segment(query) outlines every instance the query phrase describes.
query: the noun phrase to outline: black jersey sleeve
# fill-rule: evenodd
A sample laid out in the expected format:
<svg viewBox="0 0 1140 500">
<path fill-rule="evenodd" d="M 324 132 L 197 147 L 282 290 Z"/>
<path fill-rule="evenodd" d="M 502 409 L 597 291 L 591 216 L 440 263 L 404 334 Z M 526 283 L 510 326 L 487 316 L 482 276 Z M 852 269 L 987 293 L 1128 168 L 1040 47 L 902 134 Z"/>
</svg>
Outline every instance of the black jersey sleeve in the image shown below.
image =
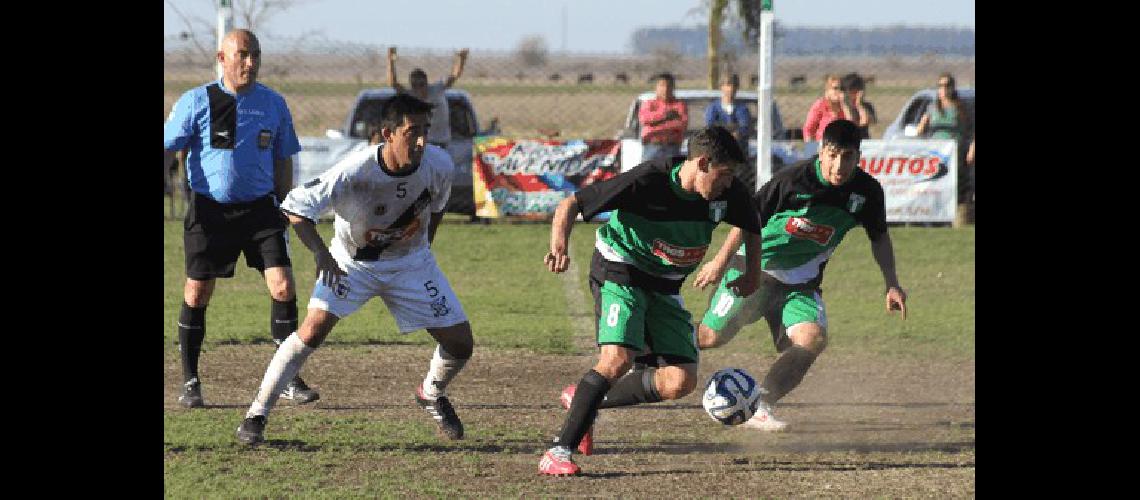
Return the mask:
<svg viewBox="0 0 1140 500">
<path fill-rule="evenodd" d="M 757 191 L 753 197 L 754 205 L 758 213 L 758 221 L 761 227 L 765 226 L 773 215 L 777 212 L 782 194 L 779 179 L 774 177 L 767 182 Z"/>
<path fill-rule="evenodd" d="M 732 183 L 727 190 L 725 198 L 728 202 L 727 212 L 724 221 L 731 225 L 756 234 L 760 234 L 762 228 L 755 204 L 746 187 L 739 179 L 734 179 Z"/>
<path fill-rule="evenodd" d="M 583 220 L 588 221 L 601 212 L 628 207 L 632 203 L 636 203 L 638 188 L 643 177 L 652 173 L 649 163 L 645 163 L 612 178 L 589 185 L 577 191 L 575 195 Z"/>
<path fill-rule="evenodd" d="M 887 227 L 885 204 L 885 197 L 883 189 L 880 183 L 871 176 L 868 189 L 865 190 L 868 196 L 866 208 L 862 211 L 862 219 L 859 221 L 863 226 L 870 240 L 874 241 L 878 240 L 881 236 L 887 233 Z"/>
</svg>

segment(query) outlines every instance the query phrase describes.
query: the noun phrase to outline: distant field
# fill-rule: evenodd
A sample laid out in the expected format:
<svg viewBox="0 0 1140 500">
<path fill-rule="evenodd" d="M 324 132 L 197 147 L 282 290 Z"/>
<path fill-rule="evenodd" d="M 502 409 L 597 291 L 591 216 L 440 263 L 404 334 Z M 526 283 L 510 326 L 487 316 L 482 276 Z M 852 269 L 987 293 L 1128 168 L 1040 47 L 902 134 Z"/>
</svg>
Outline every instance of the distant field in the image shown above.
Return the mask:
<svg viewBox="0 0 1140 500">
<path fill-rule="evenodd" d="M 653 90 L 649 85 L 547 85 L 462 82 L 456 87 L 471 93 L 480 122 L 480 128 L 486 127 L 491 117 L 498 117 L 504 134 L 515 137 L 537 137 L 539 129 L 561 130 L 561 137 L 578 138 L 613 138 L 623 124 L 633 98 L 639 93 Z M 263 83 L 281 92 L 287 98 L 299 135 L 322 136 L 326 129 L 340 129 L 357 93 L 368 86 L 361 83 L 326 81 L 276 81 L 267 78 Z M 875 105 L 880 122 L 872 127 L 872 136 L 878 137 L 913 93 L 921 87 L 912 85 L 875 86 L 868 91 L 868 100 Z M 775 87 L 775 100 L 782 111 L 785 127 L 801 126 L 811 104 L 819 95 L 819 89 L 808 87 Z M 164 113 L 168 113 L 171 106 L 183 92 L 204 82 L 184 80 L 164 80 Z M 703 120 L 702 110 L 695 110 L 689 120 Z"/>
</svg>

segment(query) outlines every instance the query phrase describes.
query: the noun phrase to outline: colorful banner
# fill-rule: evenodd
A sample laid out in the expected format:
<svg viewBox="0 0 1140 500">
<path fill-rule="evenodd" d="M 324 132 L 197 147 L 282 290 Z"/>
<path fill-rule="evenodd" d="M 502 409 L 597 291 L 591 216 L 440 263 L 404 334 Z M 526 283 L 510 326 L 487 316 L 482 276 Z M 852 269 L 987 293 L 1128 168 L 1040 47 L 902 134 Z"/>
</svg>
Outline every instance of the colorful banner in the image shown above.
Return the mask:
<svg viewBox="0 0 1140 500">
<path fill-rule="evenodd" d="M 620 170 L 619 154 L 620 140 L 512 140 L 497 136 L 475 137 L 473 148 L 473 191 L 476 215 L 480 217 L 497 218 L 508 216 L 532 220 L 549 220 L 559 202 L 582 187 L 616 176 Z"/>
<path fill-rule="evenodd" d="M 887 217 L 887 222 L 953 222 L 957 200 L 957 172 L 958 168 L 957 143 L 952 140 L 902 139 L 889 141 L 879 140 L 863 140 L 860 147 L 861 153 L 859 167 L 876 178 L 884 189 Z"/>
</svg>

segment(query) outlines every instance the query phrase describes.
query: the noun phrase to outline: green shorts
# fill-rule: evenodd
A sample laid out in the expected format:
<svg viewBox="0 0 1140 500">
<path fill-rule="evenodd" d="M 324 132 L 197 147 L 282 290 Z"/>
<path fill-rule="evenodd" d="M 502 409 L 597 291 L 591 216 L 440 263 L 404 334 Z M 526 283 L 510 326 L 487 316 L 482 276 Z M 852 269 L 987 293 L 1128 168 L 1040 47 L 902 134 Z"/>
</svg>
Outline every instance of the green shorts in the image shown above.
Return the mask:
<svg viewBox="0 0 1140 500">
<path fill-rule="evenodd" d="M 716 332 L 723 342 L 727 342 L 737 334 L 743 326 L 756 322 L 762 317 L 767 320 L 776 349 L 780 353 L 791 344 L 787 334 L 788 328 L 799 323 L 818 323 L 822 328 L 826 337 L 827 322 L 826 311 L 821 292 L 818 288 L 782 284 L 772 279 L 762 279 L 760 287 L 750 296 L 740 297 L 728 290 L 727 283 L 743 274 L 743 256 L 733 256 L 732 264 L 717 288 L 712 294 L 701 324 Z"/>
<path fill-rule="evenodd" d="M 624 346 L 642 355 L 651 353 L 662 358 L 667 364 L 697 363 L 699 359 L 695 330 L 692 323 L 692 317 L 679 294 L 672 295 L 634 286 L 624 285 L 601 279 L 595 274 L 591 274 L 590 284 L 595 303 L 596 335 L 598 345 L 614 344 Z"/>
</svg>

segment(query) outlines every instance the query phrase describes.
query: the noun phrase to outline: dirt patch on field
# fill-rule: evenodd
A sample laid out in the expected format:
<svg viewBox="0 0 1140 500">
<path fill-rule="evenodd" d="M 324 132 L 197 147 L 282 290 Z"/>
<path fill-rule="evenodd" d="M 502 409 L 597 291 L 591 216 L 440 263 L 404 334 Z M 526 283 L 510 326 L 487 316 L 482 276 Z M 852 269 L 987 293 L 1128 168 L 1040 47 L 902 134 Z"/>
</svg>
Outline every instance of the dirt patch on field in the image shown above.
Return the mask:
<svg viewBox="0 0 1140 500">
<path fill-rule="evenodd" d="M 586 473 L 580 478 L 549 478 L 537 476 L 538 458 L 562 423 L 563 413 L 556 399 L 563 386 L 576 382 L 593 363 L 589 356 L 535 354 L 527 351 L 478 349 L 468 367 L 453 384 L 450 393 L 469 434 L 457 454 L 430 447 L 411 447 L 390 455 L 371 467 L 405 469 L 430 460 L 433 479 L 453 486 L 465 496 L 553 495 L 558 496 L 731 496 L 736 497 L 973 496 L 975 491 L 975 367 L 973 359 L 893 359 L 871 354 L 827 352 L 817 361 L 801 385 L 777 406 L 777 415 L 791 424 L 787 433 L 769 434 L 716 424 L 700 409 L 699 390 L 678 401 L 604 411 L 597 423 L 597 454 L 576 459 Z M 304 378 L 321 392 L 321 401 L 298 408 L 285 401 L 278 411 L 298 411 L 412 421 L 428 418 L 412 401 L 412 391 L 427 369 L 431 347 L 399 345 L 331 346 L 317 350 L 302 370 Z M 205 400 L 219 417 L 237 422 L 252 399 L 273 351 L 273 344 L 214 346 L 202 355 Z M 701 376 L 703 381 L 716 369 L 738 365 L 761 378 L 775 357 L 733 353 L 731 346 L 703 353 Z M 183 412 L 177 403 L 181 375 L 176 349 L 164 352 L 164 413 Z M 534 441 L 483 435 L 480 430 L 505 425 L 533 433 Z M 470 454 L 477 454 L 479 476 L 473 479 Z"/>
</svg>

